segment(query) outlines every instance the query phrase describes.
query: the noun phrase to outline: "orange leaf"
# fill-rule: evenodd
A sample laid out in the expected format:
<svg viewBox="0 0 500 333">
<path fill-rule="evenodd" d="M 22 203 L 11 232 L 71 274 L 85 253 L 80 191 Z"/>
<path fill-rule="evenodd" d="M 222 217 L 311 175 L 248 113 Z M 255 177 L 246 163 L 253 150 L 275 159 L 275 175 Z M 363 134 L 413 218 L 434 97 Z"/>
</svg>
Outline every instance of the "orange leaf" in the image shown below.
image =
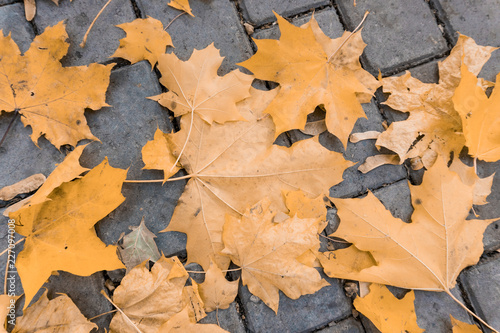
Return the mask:
<svg viewBox="0 0 500 333">
<path fill-rule="evenodd" d="M 235 281 L 230 281 L 226 280 L 225 275 L 217 265 L 213 263 L 211 263 L 209 268 L 205 275 L 205 281 L 199 285 L 200 295 L 204 302 L 206 311 L 208 312 L 220 309 L 227 309 L 234 300 L 237 294 L 238 290 L 239 279 Z"/>
<path fill-rule="evenodd" d="M 223 332 L 229 333 L 227 331 L 214 324 L 198 324 L 190 319 L 188 315 L 188 309 L 184 308 L 183 310 L 173 316 L 164 324 L 160 328 L 159 333 L 225 333 Z"/>
<path fill-rule="evenodd" d="M 450 317 L 452 325 L 452 329 L 453 333 L 480 333 L 483 331 L 480 329 L 475 325 L 465 323 L 456 319 L 450 314 Z"/>
<path fill-rule="evenodd" d="M 171 0 L 168 5 L 174 8 L 185 12 L 193 17 L 195 17 L 194 16 L 189 5 L 189 1 L 187 0 Z"/>
</svg>

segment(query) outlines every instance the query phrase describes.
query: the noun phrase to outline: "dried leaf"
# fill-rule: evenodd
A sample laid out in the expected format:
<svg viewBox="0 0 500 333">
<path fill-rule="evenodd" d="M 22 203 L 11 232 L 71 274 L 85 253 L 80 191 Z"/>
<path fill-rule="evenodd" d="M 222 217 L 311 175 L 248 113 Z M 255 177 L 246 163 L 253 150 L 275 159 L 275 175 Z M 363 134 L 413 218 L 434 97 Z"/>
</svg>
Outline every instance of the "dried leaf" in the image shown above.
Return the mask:
<svg viewBox="0 0 500 333">
<path fill-rule="evenodd" d="M 68 296 L 63 294 L 49 301 L 47 297 L 47 291 L 45 291 L 38 301 L 25 310 L 22 317 L 17 318 L 15 327 L 12 333 L 28 333 L 32 332 L 55 333 L 63 332 L 86 333 L 98 328 L 97 325 L 89 321 L 82 315 L 80 311 Z"/>
<path fill-rule="evenodd" d="M 367 132 L 357 133 L 352 133 L 349 138 L 349 141 L 353 143 L 356 143 L 360 141 L 372 139 L 377 139 L 381 133 L 377 131 L 365 131 Z"/>
<path fill-rule="evenodd" d="M 12 112 L 18 111 L 25 126 L 31 126 L 33 131 L 31 138 L 36 145 L 38 138 L 43 135 L 58 149 L 65 144 L 76 146 L 77 142 L 84 139 L 98 140 L 90 131 L 83 112 L 87 108 L 95 110 L 108 106 L 105 102 L 105 95 L 109 82 L 109 77 L 113 64 L 108 65 L 92 64 L 88 66 L 70 67 L 62 67 L 60 60 L 66 55 L 69 45 L 64 41 L 68 38 L 64 24 L 61 22 L 54 26 L 46 28 L 42 34 L 35 37 L 29 50 L 23 55 L 10 36 L 4 37 L 0 35 L 0 63 L 3 69 L 3 74 L 0 78 L 0 111 Z"/>
<path fill-rule="evenodd" d="M 116 26 L 126 31 L 127 36 L 122 39 L 121 38 L 119 47 L 111 57 L 120 57 L 128 60 L 133 64 L 143 60 L 149 61 L 152 67 L 152 69 L 157 62 L 160 55 L 164 54 L 167 46 L 173 46 L 172 40 L 169 34 L 164 29 L 161 21 L 149 17 L 145 19 L 137 19 L 131 22 L 121 24 Z"/>
<path fill-rule="evenodd" d="M 189 319 L 188 310 L 189 309 L 185 308 L 178 313 L 174 315 L 164 324 L 160 328 L 159 333 L 220 333 L 229 332 L 225 330 L 214 324 L 198 324 Z"/>
<path fill-rule="evenodd" d="M 359 172 L 366 173 L 374 169 L 386 164 L 397 165 L 401 162 L 398 155 L 392 155 L 382 154 L 380 155 L 376 155 L 367 157 L 365 161 L 358 168 Z"/>
<path fill-rule="evenodd" d="M 12 185 L 4 187 L 0 189 L 0 200 L 6 201 L 10 200 L 20 194 L 29 193 L 34 191 L 37 189 L 45 182 L 46 178 L 43 174 L 35 174 L 24 179 Z"/>
<path fill-rule="evenodd" d="M 193 17 L 195 17 L 194 16 L 189 5 L 189 1 L 187 0 L 171 0 L 168 5 L 174 8 L 185 12 Z"/>
<path fill-rule="evenodd" d="M 208 312 L 220 309 L 227 309 L 234 300 L 238 292 L 239 279 L 235 281 L 230 281 L 226 280 L 225 275 L 217 265 L 213 263 L 211 263 L 210 267 L 205 275 L 205 280 L 199 287 L 201 296 L 204 302 L 206 311 Z"/>
<path fill-rule="evenodd" d="M 7 330 L 5 328 L 5 321 L 7 320 L 11 320 L 16 319 L 15 308 L 16 310 L 16 303 L 17 299 L 21 296 L 11 296 L 4 294 L 0 296 L 0 333 L 7 333 Z"/>
<path fill-rule="evenodd" d="M 118 249 L 121 259 L 127 268 L 128 271 L 146 260 L 150 260 L 156 262 L 161 257 L 154 239 L 157 236 L 146 227 L 143 216 L 139 226 L 130 226 L 131 232 L 123 237 L 122 244 L 118 246 Z"/>
<path fill-rule="evenodd" d="M 97 236 L 93 225 L 106 216 L 125 200 L 121 193 L 121 186 L 126 177 L 126 171 L 110 167 L 106 158 L 101 164 L 97 166 L 82 178 L 68 183 L 63 183 L 51 192 L 47 201 L 29 206 L 10 214 L 10 218 L 16 220 L 16 232 L 26 237 L 24 248 L 19 254 L 16 264 L 26 296 L 25 307 L 29 304 L 34 295 L 49 277 L 53 271 L 62 270 L 79 275 L 87 276 L 101 270 L 112 270 L 124 267 L 116 254 L 116 246 L 106 246 Z"/>
<path fill-rule="evenodd" d="M 300 130 L 300 131 L 305 134 L 314 136 L 322 133 L 326 131 L 327 129 L 326 124 L 324 119 L 316 121 L 308 122 L 307 122 L 304 127 L 305 128 Z"/>
<path fill-rule="evenodd" d="M 319 250 L 318 227 L 320 222 L 320 218 L 313 218 L 301 219 L 296 216 L 291 217 L 286 221 L 277 224 L 273 222 L 274 213 L 270 207 L 271 203 L 267 198 L 252 207 L 247 209 L 241 220 L 227 214 L 222 235 L 225 247 L 221 253 L 228 255 L 235 264 L 241 267 L 243 285 L 247 285 L 250 292 L 261 299 L 272 309 L 277 313 L 279 304 L 279 289 L 291 299 L 297 299 L 302 295 L 314 293 L 323 287 L 329 285 L 314 268 L 301 264 L 296 258 L 310 249 Z"/>
<path fill-rule="evenodd" d="M 302 27 L 297 27 L 276 14 L 281 34 L 280 40 L 254 40 L 258 49 L 256 54 L 240 65 L 252 71 L 258 79 L 278 82 L 280 85 L 278 97 L 263 111 L 272 115 L 276 128 L 276 136 L 283 132 L 293 129 L 304 129 L 308 114 L 323 103 L 326 113 L 325 121 L 328 131 L 336 135 L 346 147 L 349 135 L 357 119 L 366 116 L 360 104 L 369 102 L 379 83 L 360 66 L 359 59 L 365 46 L 359 32 L 355 33 L 345 45 L 341 46 L 351 33 L 345 32 L 341 38 L 331 39 L 323 33 L 314 17 Z"/>
<path fill-rule="evenodd" d="M 417 323 L 417 317 L 414 302 L 415 298 L 414 291 L 408 292 L 401 301 L 395 297 L 385 286 L 378 284 L 371 284 L 369 294 L 363 297 L 356 297 L 353 303 L 354 307 L 365 316 L 382 332 L 409 332 L 413 333 L 426 331 L 420 328 Z"/>
<path fill-rule="evenodd" d="M 25 15 L 27 21 L 31 21 L 34 17 L 36 13 L 36 5 L 35 0 L 24 0 L 25 14 Z"/>
<path fill-rule="evenodd" d="M 455 333 L 481 333 L 482 331 L 475 325 L 465 323 L 456 319 L 450 314 L 450 317 L 452 325 L 452 332 Z"/>
<path fill-rule="evenodd" d="M 142 158 L 145 165 L 144 169 L 163 170 L 165 182 L 169 178 L 177 173 L 181 169 L 176 163 L 176 158 L 170 153 L 159 154 L 158 152 L 169 152 L 170 150 L 168 139 L 168 134 L 163 133 L 160 129 L 157 129 L 154 135 L 154 139 L 146 143 L 142 149 Z"/>
<path fill-rule="evenodd" d="M 183 290 L 183 303 L 185 307 L 187 307 L 189 316 L 193 322 L 197 322 L 207 316 L 204 309 L 205 305 L 200 295 L 199 289 L 199 285 L 195 281 L 191 279 L 191 286 L 185 286 Z"/>
<path fill-rule="evenodd" d="M 337 276 L 350 276 L 359 272 L 366 268 L 372 267 L 377 264 L 370 252 L 360 250 L 353 245 L 346 248 L 319 253 L 318 252 L 317 256 L 326 273 L 330 272 Z"/>
<path fill-rule="evenodd" d="M 222 77 L 218 76 L 217 71 L 223 60 L 213 43 L 202 50 L 194 50 L 189 60 L 184 62 L 177 58 L 175 54 L 164 54 L 159 57 L 158 68 L 162 75 L 159 82 L 170 91 L 157 96 L 149 97 L 174 112 L 175 116 L 179 116 L 190 113 L 192 118 L 195 113 L 210 124 L 216 122 L 221 124 L 228 121 L 245 120 L 238 111 L 236 103 L 250 96 L 249 89 L 254 78 L 237 70 L 230 72 Z"/>
<path fill-rule="evenodd" d="M 489 177 L 481 178 L 478 177 L 474 168 L 475 167 L 469 167 L 463 163 L 459 159 L 455 159 L 452 163 L 449 168 L 453 171 L 457 173 L 464 184 L 474 186 L 473 201 L 473 205 L 480 205 L 487 204 L 486 198 L 490 195 L 493 181 L 495 174 L 490 175 Z"/>
</svg>

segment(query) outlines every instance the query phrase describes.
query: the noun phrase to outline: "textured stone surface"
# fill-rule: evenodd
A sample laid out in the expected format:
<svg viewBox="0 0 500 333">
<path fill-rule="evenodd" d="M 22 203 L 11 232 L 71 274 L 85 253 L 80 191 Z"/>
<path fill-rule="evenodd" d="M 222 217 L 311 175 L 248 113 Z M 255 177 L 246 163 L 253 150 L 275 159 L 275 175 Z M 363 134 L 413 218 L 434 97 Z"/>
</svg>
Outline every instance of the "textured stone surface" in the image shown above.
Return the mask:
<svg viewBox="0 0 500 333">
<path fill-rule="evenodd" d="M 341 14 L 350 29 L 354 29 L 361 21 L 366 10 L 371 11 L 364 25 L 362 34 L 364 41 L 368 44 L 365 49 L 364 58 L 369 71 L 377 76 L 379 68 L 383 74 L 405 67 L 412 63 L 417 63 L 443 53 L 447 51 L 447 44 L 428 5 L 423 1 L 404 0 L 398 1 L 379 0 L 360 2 L 354 7 L 351 0 L 339 0 L 338 4 Z"/>
<path fill-rule="evenodd" d="M 346 319 L 336 323 L 333 323 L 329 324 L 329 327 L 317 331 L 317 333 L 361 333 L 365 332 L 361 323 L 352 317 Z"/>
<path fill-rule="evenodd" d="M 410 191 L 408 185 L 408 181 L 404 179 L 388 186 L 378 189 L 373 191 L 374 195 L 378 198 L 391 213 L 395 217 L 400 219 L 405 222 L 411 222 L 411 216 L 413 212 L 413 208 L 411 202 L 411 196 Z"/>
<path fill-rule="evenodd" d="M 72 1 L 64 0 L 57 6 L 51 1 L 37 1 L 37 13 L 33 21 L 41 34 L 46 27 L 55 25 L 60 21 L 64 20 L 66 24 L 66 28 L 69 38 L 70 45 L 67 56 L 62 61 L 63 65 L 85 65 L 95 62 L 103 62 L 109 60 L 109 58 L 119 46 L 119 39 L 125 37 L 125 33 L 120 29 L 114 26 L 119 24 L 132 21 L 136 18 L 131 4 L 128 0 L 124 1 L 111 2 L 96 22 L 88 36 L 87 43 L 83 49 L 79 46 L 90 24 L 105 3 L 100 0 Z"/>
<path fill-rule="evenodd" d="M 0 0 L 0 6 L 7 5 L 5 4 L 10 4 L 16 2 L 20 2 L 17 0 Z M 24 12 L 24 6 L 23 8 L 23 14 Z"/>
<path fill-rule="evenodd" d="M 219 323 L 221 327 L 229 332 L 234 333 L 246 333 L 245 328 L 242 320 L 237 310 L 237 306 L 235 302 L 232 302 L 228 309 L 213 311 L 207 314 L 207 317 L 204 318 L 198 323 L 203 324 L 217 324 Z"/>
<path fill-rule="evenodd" d="M 459 32 L 475 39 L 476 43 L 480 45 L 486 45 L 500 47 L 500 0 L 483 1 L 479 4 L 473 0 L 431 0 L 432 4 L 438 9 L 438 14 L 440 18 L 445 24 L 445 30 L 453 41 L 456 42 Z M 495 51 L 489 61 L 485 66 L 480 74 L 481 77 L 494 81 L 497 73 L 500 72 L 500 51 Z"/>
<path fill-rule="evenodd" d="M 305 295 L 296 300 L 289 299 L 284 294 L 280 292 L 280 300 L 278 313 L 277 315 L 258 298 L 254 296 L 248 291 L 247 287 L 240 287 L 239 295 L 242 302 L 248 327 L 251 332 L 309 332 L 324 326 L 333 321 L 338 321 L 350 315 L 352 310 L 352 305 L 350 300 L 345 295 L 339 280 L 327 278 L 331 285 L 323 288 L 314 294 L 310 295 Z"/>
<path fill-rule="evenodd" d="M 335 12 L 332 8 L 326 8 L 326 9 L 314 12 L 314 16 L 324 33 L 331 38 L 336 38 L 341 36 L 344 30 L 340 22 L 338 17 Z M 280 32 L 278 26 L 276 24 L 266 29 L 261 29 L 256 31 L 252 36 L 253 38 L 262 39 L 278 39 L 280 36 Z M 307 15 L 303 16 L 293 19 L 292 23 L 297 26 L 300 26 L 310 21 L 312 14 Z"/>
<path fill-rule="evenodd" d="M 290 0 L 286 1 L 278 0 L 240 0 L 240 5 L 245 19 L 258 26 L 271 22 L 276 20 L 273 11 L 282 16 L 287 17 L 315 8 L 322 6 L 329 5 L 329 1 L 325 0 Z"/>
<path fill-rule="evenodd" d="M 500 328 L 500 298 L 496 296 L 500 295 L 500 253 L 490 257 L 476 265 L 464 271 L 459 277 L 462 284 L 467 292 L 476 314 L 487 321 L 491 325 L 496 328 Z"/>
<path fill-rule="evenodd" d="M 173 52 L 182 60 L 187 60 L 194 49 L 203 49 L 213 42 L 215 47 L 221 50 L 221 55 L 226 57 L 218 74 L 226 73 L 231 70 L 237 68 L 236 63 L 246 60 L 253 54 L 248 37 L 240 23 L 237 11 L 233 3 L 228 0 L 218 0 L 216 1 L 193 1 L 190 3 L 195 19 L 188 15 L 184 15 L 175 20 L 168 29 L 168 32 L 171 36 L 175 47 Z M 158 19 L 166 26 L 180 12 L 167 5 L 168 1 L 161 1 L 139 0 L 137 2 L 143 16 L 148 15 Z"/>
<path fill-rule="evenodd" d="M 23 54 L 29 47 L 35 35 L 32 27 L 29 22 L 26 21 L 24 13 L 24 7 L 19 3 L 1 7 L 0 8 L 0 30 L 2 30 L 4 36 L 8 35 L 10 32 L 13 39 L 19 47 Z M 0 4 L 2 4 L 1 0 Z"/>
</svg>

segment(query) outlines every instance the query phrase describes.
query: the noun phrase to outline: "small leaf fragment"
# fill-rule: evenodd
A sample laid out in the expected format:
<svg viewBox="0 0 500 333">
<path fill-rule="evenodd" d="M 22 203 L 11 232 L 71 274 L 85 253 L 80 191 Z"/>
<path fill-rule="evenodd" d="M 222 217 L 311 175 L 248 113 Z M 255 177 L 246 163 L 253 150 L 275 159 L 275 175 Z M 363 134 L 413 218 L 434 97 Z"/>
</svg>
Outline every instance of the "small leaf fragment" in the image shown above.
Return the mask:
<svg viewBox="0 0 500 333">
<path fill-rule="evenodd" d="M 198 324 L 190 319 L 187 308 L 185 308 L 178 313 L 174 315 L 164 324 L 160 328 L 159 333 L 225 333 L 230 333 L 217 325 L 213 324 Z"/>
<path fill-rule="evenodd" d="M 475 325 L 462 322 L 462 321 L 455 319 L 450 313 L 450 318 L 452 325 L 452 332 L 455 333 L 482 333 L 482 330 Z"/>
<path fill-rule="evenodd" d="M 189 0 L 171 0 L 168 5 L 174 8 L 185 12 L 191 16 L 194 17 L 194 15 L 193 15 L 189 4 Z"/>
<path fill-rule="evenodd" d="M 205 281 L 199 285 L 200 294 L 205 304 L 205 310 L 208 312 L 220 309 L 227 309 L 234 300 L 237 294 L 238 290 L 239 279 L 235 281 L 230 281 L 226 280 L 225 275 L 217 265 L 212 262 L 209 269 L 205 275 Z"/>
<path fill-rule="evenodd" d="M 37 189 L 45 182 L 46 178 L 43 174 L 35 174 L 28 177 L 16 183 L 9 186 L 6 186 L 0 189 L 0 200 L 6 201 L 10 200 L 20 194 L 29 193 L 34 191 Z"/>
</svg>

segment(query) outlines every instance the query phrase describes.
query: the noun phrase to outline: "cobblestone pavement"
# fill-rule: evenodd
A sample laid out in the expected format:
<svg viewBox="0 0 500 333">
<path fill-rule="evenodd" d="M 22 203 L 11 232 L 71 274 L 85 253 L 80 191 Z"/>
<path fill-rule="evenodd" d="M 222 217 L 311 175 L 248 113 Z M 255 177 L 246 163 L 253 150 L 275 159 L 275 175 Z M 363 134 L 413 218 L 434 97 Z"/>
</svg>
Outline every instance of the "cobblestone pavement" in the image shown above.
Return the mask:
<svg viewBox="0 0 500 333">
<path fill-rule="evenodd" d="M 175 20 L 168 30 L 175 46 L 174 52 L 183 60 L 187 59 L 194 48 L 201 49 L 213 42 L 225 58 L 219 74 L 238 68 L 235 64 L 249 58 L 256 50 L 251 38 L 279 38 L 279 33 L 272 10 L 299 25 L 309 20 L 313 12 L 321 27 L 329 37 L 339 37 L 344 29 L 352 30 L 360 21 L 366 9 L 371 12 L 363 28 L 363 38 L 368 45 L 361 59 L 364 68 L 376 76 L 380 70 L 384 76 L 398 75 L 407 70 L 424 82 L 438 82 L 437 63 L 448 55 L 457 39 L 457 32 L 473 37 L 479 45 L 500 46 L 500 0 L 477 1 L 465 0 L 358 0 L 355 8 L 352 0 L 190 0 L 195 19 L 185 15 Z M 112 73 L 106 101 L 112 106 L 97 112 L 87 112 L 86 116 L 93 132 L 103 143 L 89 146 L 80 160 L 85 167 L 93 167 L 107 155 L 114 167 L 129 168 L 128 178 L 162 178 L 159 172 L 142 170 L 141 148 L 153 135 L 157 127 L 165 131 L 174 128 L 167 111 L 156 102 L 144 98 L 162 92 L 157 75 L 145 61 L 131 66 L 122 60 L 110 59 L 125 33 L 114 25 L 151 16 L 167 24 L 180 12 L 167 6 L 167 0 L 114 0 L 104 12 L 90 34 L 87 46 L 83 49 L 78 46 L 89 24 L 106 0 L 61 0 L 58 8 L 50 0 L 37 0 L 37 14 L 32 23 L 25 21 L 23 3 L 15 0 L 0 0 L 0 28 L 5 33 L 11 32 L 23 51 L 27 50 L 32 39 L 47 27 L 65 19 L 71 45 L 62 64 L 69 66 L 119 61 Z M 345 295 L 343 280 L 328 279 L 331 285 L 314 294 L 292 300 L 282 295 L 277 316 L 245 287 L 241 287 L 237 300 L 226 310 L 219 311 L 219 320 L 222 327 L 232 332 L 379 332 L 366 318 L 353 312 L 352 299 Z M 107 245 L 116 242 L 129 225 L 138 225 L 143 215 L 149 227 L 155 234 L 166 226 L 186 183 L 174 182 L 162 186 L 156 184 L 124 185 L 123 193 L 127 201 L 97 225 L 97 233 Z M 500 220 L 489 226 L 484 237 L 485 253 L 478 264 L 463 271 L 453 293 L 493 326 L 500 327 L 500 252 Z M 409 170 L 406 165 L 381 167 L 367 174 L 358 173 L 356 165 L 345 172 L 343 182 L 330 190 L 333 197 L 357 197 L 371 190 L 395 216 L 408 222 L 412 211 L 408 184 L 421 182 L 422 173 Z M 31 131 L 18 121 L 10 131 L 8 139 L 0 149 L 0 188 L 38 172 L 48 175 L 65 156 L 44 139 L 40 140 L 38 149 L 29 139 Z M 124 271 L 97 272 L 89 277 L 80 277 L 62 272 L 45 283 L 51 298 L 58 292 L 67 293 L 88 318 L 110 310 L 112 306 L 99 294 L 107 278 L 118 284 Z M 416 309 L 419 326 L 429 332 L 451 332 L 449 314 L 460 320 L 471 323 L 473 319 L 444 293 L 416 291 Z M 353 131 L 381 130 L 383 119 L 389 122 L 402 119 L 402 114 L 381 106 L 383 95 L 376 95 L 372 102 L 364 106 L 368 119 L 359 119 Z M 157 244 L 166 256 L 177 255 L 185 259 L 185 234 L 172 232 L 158 234 Z M 482 219 L 500 217 L 500 174 L 494 177 L 492 194 L 488 198 L 489 204 L 477 209 Z M 372 140 L 348 145 L 344 153 L 347 159 L 360 163 L 377 152 Z M 479 76 L 493 81 L 500 70 L 500 51 L 496 51 Z M 494 163 L 479 163 L 478 169 L 482 177 L 500 170 L 500 162 Z M 289 145 L 305 136 L 299 132 L 292 131 L 279 137 L 281 145 Z M 343 149 L 335 137 L 324 133 L 319 140 L 326 146 L 337 151 Z M 110 325 L 111 313 L 95 320 L 101 333 Z M 7 226 L 4 222 L 0 227 L 0 248 L 7 248 Z M 1 114 L 0 119 L 0 133 L 4 133 L 13 114 Z M 256 28 L 251 37 L 244 28 L 244 22 Z M 215 313 L 211 313 L 203 322 L 216 323 Z M 395 295 L 402 296 L 406 291 L 392 288 Z M 0 271 L 5 272 L 5 263 L 1 263 Z"/>
</svg>

